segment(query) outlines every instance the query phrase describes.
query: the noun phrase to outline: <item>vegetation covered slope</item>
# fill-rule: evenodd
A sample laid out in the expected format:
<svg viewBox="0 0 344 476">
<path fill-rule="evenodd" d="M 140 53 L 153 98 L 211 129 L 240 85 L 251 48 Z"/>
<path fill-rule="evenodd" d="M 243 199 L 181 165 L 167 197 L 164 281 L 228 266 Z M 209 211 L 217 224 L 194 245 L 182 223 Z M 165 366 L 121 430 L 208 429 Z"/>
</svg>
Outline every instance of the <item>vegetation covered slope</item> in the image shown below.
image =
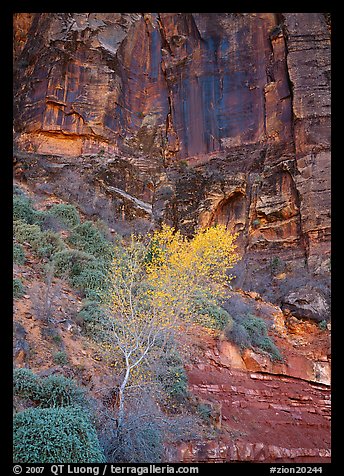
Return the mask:
<svg viewBox="0 0 344 476">
<path fill-rule="evenodd" d="M 123 238 L 117 234 L 112 234 L 104 222 L 84 220 L 74 205 L 63 203 L 41 203 L 17 185 L 14 190 L 14 302 L 19 307 L 31 302 L 31 317 L 38 325 L 40 336 L 52 343 L 50 359 L 38 365 L 36 358 L 25 351 L 25 328 L 17 321 L 17 337 L 24 334 L 17 354 L 15 376 L 16 400 L 15 453 L 18 462 L 48 460 L 52 454 L 62 462 L 70 458 L 67 446 L 47 451 L 44 441 L 34 437 L 41 425 L 46 425 L 45 441 L 56 438 L 59 432 L 69 434 L 68 425 L 75 418 L 93 441 L 100 441 L 99 452 L 87 453 L 88 440 L 78 441 L 79 449 L 71 459 L 78 461 L 85 457 L 89 462 L 104 458 L 110 461 L 162 460 L 165 442 L 199 437 L 205 430 L 209 435 L 216 430 L 209 430 L 210 421 L 203 405 L 189 393 L 185 365 L 190 357 L 190 349 L 183 348 L 179 334 L 194 325 L 200 325 L 215 335 L 225 330 L 225 336 L 235 342 L 243 328 L 246 332 L 239 342 L 242 349 L 252 347 L 271 354 L 272 358 L 281 357 L 267 333 L 266 323 L 254 316 L 245 317 L 247 326 L 230 315 L 224 308 L 232 276 L 228 272 L 236 260 L 234 237 L 221 226 L 200 232 L 191 241 L 166 226 L 149 236 Z M 88 389 L 83 397 L 87 410 L 68 397 L 68 390 L 74 386 L 62 376 L 73 375 L 79 380 L 73 392 L 78 393 L 85 385 L 83 372 L 87 366 L 85 356 L 75 367 L 68 342 L 58 328 L 67 322 L 73 338 L 76 355 L 79 341 L 89 351 L 95 351 L 92 360 L 100 363 L 106 387 Z M 64 308 L 65 319 L 61 319 L 61 286 L 72 296 L 77 306 Z M 52 394 L 43 399 L 42 395 L 50 377 L 40 381 L 39 373 L 48 373 L 59 388 L 51 387 Z M 42 286 L 34 287 L 22 277 L 33 271 Z M 35 439 L 36 449 L 30 454 L 25 453 L 21 443 Z M 62 412 L 66 413 L 66 427 L 58 427 L 52 422 Z M 30 362 L 34 365 L 36 374 L 19 368 L 24 365 L 30 367 Z M 56 392 L 66 396 L 67 405 L 56 399 Z M 33 431 L 22 434 L 28 418 Z M 48 410 L 45 401 L 51 401 L 53 410 Z M 146 430 L 139 436 L 138 428 Z"/>
</svg>

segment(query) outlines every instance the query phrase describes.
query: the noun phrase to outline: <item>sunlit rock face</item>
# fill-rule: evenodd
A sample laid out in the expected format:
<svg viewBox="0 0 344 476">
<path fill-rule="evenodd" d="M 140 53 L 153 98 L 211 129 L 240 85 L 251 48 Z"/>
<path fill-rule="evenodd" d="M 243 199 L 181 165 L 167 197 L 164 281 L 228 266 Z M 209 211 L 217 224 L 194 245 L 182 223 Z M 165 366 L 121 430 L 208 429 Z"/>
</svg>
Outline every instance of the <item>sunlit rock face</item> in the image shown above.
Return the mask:
<svg viewBox="0 0 344 476">
<path fill-rule="evenodd" d="M 285 40 L 275 14 L 94 14 L 34 14 L 28 17 L 17 15 L 15 23 L 17 34 L 17 58 L 20 63 L 19 78 L 30 74 L 30 82 L 18 85 L 16 104 L 24 106 L 17 117 L 25 131 L 42 135 L 33 138 L 38 150 L 43 152 L 57 146 L 57 138 L 63 141 L 62 134 L 69 134 L 69 141 L 80 139 L 68 153 L 81 153 L 101 147 L 112 148 L 124 147 L 151 154 L 164 152 L 168 157 L 187 158 L 224 150 L 235 145 L 255 143 L 267 139 L 285 141 L 291 139 L 291 100 L 286 69 Z M 26 31 L 27 41 L 22 40 Z"/>
<path fill-rule="evenodd" d="M 238 245 L 247 262 L 277 257 L 297 268 L 306 266 L 318 275 L 328 273 L 330 249 L 330 26 L 326 14 L 317 13 L 43 13 L 14 15 L 15 150 L 26 154 L 26 177 L 30 177 L 30 153 L 34 158 L 58 156 L 78 166 L 82 156 L 93 155 L 102 158 L 102 170 L 113 157 L 128 161 L 145 186 L 139 187 L 127 180 L 124 192 L 134 194 L 136 199 L 149 201 L 152 222 L 167 221 L 191 236 L 196 227 L 221 223 L 239 234 Z M 122 187 L 115 179 L 122 174 L 111 164 L 108 174 L 103 173 L 106 193 Z M 133 200 L 124 207 L 128 216 L 137 202 Z M 54 180 L 65 179 L 56 173 Z"/>
</svg>

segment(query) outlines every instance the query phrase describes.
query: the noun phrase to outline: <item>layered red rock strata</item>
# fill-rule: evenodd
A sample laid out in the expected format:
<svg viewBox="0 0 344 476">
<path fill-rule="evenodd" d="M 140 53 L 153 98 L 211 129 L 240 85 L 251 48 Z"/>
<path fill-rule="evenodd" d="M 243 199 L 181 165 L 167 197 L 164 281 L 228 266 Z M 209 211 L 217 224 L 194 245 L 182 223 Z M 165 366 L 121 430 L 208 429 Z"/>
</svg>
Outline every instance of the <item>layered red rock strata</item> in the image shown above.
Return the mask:
<svg viewBox="0 0 344 476">
<path fill-rule="evenodd" d="M 196 227 L 216 223 L 226 223 L 232 231 L 241 231 L 241 250 L 249 257 L 264 252 L 273 253 L 299 265 L 305 261 L 316 272 L 327 272 L 329 259 L 330 207 L 330 32 L 326 15 L 319 13 L 271 14 L 253 13 L 242 14 L 130 13 L 37 13 L 15 15 L 15 141 L 17 150 L 39 154 L 76 158 L 91 153 L 106 157 L 115 153 L 130 160 L 141 171 L 149 168 L 155 191 L 150 198 L 154 220 L 167 219 L 188 234 Z M 137 199 L 147 199 L 138 191 Z M 171 190 L 165 197 L 166 187 Z"/>
</svg>

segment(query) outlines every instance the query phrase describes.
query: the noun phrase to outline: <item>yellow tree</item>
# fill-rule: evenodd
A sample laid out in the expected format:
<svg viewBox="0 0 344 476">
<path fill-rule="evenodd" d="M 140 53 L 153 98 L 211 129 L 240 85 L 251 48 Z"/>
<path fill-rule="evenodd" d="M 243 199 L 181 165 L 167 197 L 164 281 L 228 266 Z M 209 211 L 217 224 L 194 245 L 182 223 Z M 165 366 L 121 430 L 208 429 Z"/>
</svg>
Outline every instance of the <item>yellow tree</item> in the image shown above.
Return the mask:
<svg viewBox="0 0 344 476">
<path fill-rule="evenodd" d="M 119 389 L 119 406 L 117 422 L 118 432 L 122 426 L 125 410 L 125 392 L 134 371 L 142 365 L 155 347 L 162 342 L 181 322 L 190 320 L 194 313 L 194 299 L 197 294 L 201 293 L 214 302 L 225 295 L 226 289 L 232 278 L 228 271 L 238 259 L 235 242 L 236 235 L 231 235 L 223 225 L 198 231 L 193 239 L 189 240 L 167 225 L 163 225 L 161 230 L 155 231 L 147 244 L 133 237 L 128 245 L 117 249 L 112 268 L 112 290 L 109 305 L 112 341 L 114 350 L 121 355 L 124 364 L 123 375 Z"/>
<path fill-rule="evenodd" d="M 172 228 L 165 225 L 153 235 L 150 247 L 151 259 L 147 266 L 147 280 L 153 290 L 155 305 L 159 309 L 158 313 L 162 312 L 170 314 L 170 319 L 180 321 L 180 318 L 189 323 L 199 319 L 198 313 L 199 309 L 198 303 L 206 303 L 211 306 L 217 306 L 218 303 L 227 293 L 232 277 L 228 272 L 238 259 L 235 242 L 237 235 L 231 235 L 224 226 L 218 226 L 198 231 L 191 241 L 181 235 L 179 231 L 175 232 Z M 202 315 L 202 321 L 206 324 L 207 319 Z M 211 320 L 209 315 L 209 325 Z"/>
<path fill-rule="evenodd" d="M 124 365 L 122 380 L 118 390 L 119 406 L 117 422 L 117 428 L 118 434 L 123 424 L 124 413 L 125 391 L 134 371 L 141 363 L 154 346 L 158 338 L 163 333 L 162 316 L 158 316 L 155 309 L 152 305 L 146 282 L 145 262 L 146 248 L 141 242 L 132 237 L 130 243 L 124 247 L 118 247 L 113 260 L 111 281 L 112 281 L 110 301 L 108 306 L 109 310 L 111 336 L 116 357 L 121 356 Z"/>
</svg>

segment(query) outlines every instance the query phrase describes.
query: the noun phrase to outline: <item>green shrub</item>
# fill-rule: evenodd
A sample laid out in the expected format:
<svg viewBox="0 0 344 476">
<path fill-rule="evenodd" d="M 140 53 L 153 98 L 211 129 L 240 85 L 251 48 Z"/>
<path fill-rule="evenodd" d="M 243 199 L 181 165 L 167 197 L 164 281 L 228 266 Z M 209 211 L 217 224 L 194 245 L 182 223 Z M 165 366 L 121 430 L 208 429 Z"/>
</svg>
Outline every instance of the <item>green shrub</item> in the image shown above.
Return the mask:
<svg viewBox="0 0 344 476">
<path fill-rule="evenodd" d="M 85 267 L 87 267 L 90 262 L 95 262 L 95 257 L 87 253 L 78 250 L 70 249 L 65 249 L 53 255 L 53 260 L 55 272 L 55 275 L 59 277 L 68 277 L 72 278 L 79 275 Z"/>
<path fill-rule="evenodd" d="M 55 275 L 61 277 L 68 277 L 70 284 L 77 289 L 83 291 L 86 297 L 91 300 L 99 301 L 102 295 L 108 288 L 109 283 L 108 278 L 107 264 L 104 260 L 96 259 L 92 254 L 77 250 L 64 250 L 53 255 L 53 261 L 55 268 Z"/>
<path fill-rule="evenodd" d="M 54 334 L 52 337 L 52 341 L 56 344 L 58 345 L 62 343 L 62 337 L 58 334 Z"/>
<path fill-rule="evenodd" d="M 283 358 L 279 350 L 275 344 L 270 337 L 266 336 L 262 336 L 259 340 L 259 345 L 257 345 L 257 348 L 266 352 L 269 354 L 272 361 L 283 361 Z"/>
<path fill-rule="evenodd" d="M 65 245 L 62 239 L 55 233 L 49 230 L 47 231 L 41 231 L 39 225 L 35 224 L 28 224 L 21 220 L 15 220 L 13 226 L 13 230 L 15 238 L 19 243 L 28 243 L 31 247 L 33 251 L 41 257 L 50 257 L 54 254 L 64 249 Z"/>
<path fill-rule="evenodd" d="M 262 319 L 255 316 L 249 313 L 242 321 L 243 325 L 248 332 L 250 336 L 252 342 L 255 346 L 259 341 L 261 336 L 267 336 L 268 328 L 266 322 Z"/>
<path fill-rule="evenodd" d="M 104 324 L 104 313 L 102 309 L 97 301 L 91 301 L 87 300 L 83 305 L 82 309 L 79 311 L 77 319 L 78 319 L 78 323 L 82 328 L 84 334 L 96 341 L 104 341 L 106 338 L 106 330 Z"/>
<path fill-rule="evenodd" d="M 40 225 L 46 213 L 47 212 L 36 210 L 34 207 L 31 198 L 27 197 L 23 191 L 22 193 L 13 195 L 13 221 L 20 220 L 28 224 L 36 224 Z"/>
<path fill-rule="evenodd" d="M 13 262 L 19 265 L 21 265 L 25 263 L 25 252 L 23 246 L 19 244 L 15 243 L 13 245 Z"/>
<path fill-rule="evenodd" d="M 65 244 L 59 235 L 50 230 L 41 233 L 41 243 L 39 247 L 38 245 L 36 249 L 37 253 L 40 257 L 44 257 L 51 258 L 55 254 L 65 248 Z"/>
<path fill-rule="evenodd" d="M 42 378 L 40 383 L 41 387 L 39 398 L 39 403 L 41 407 L 58 407 L 73 405 L 85 405 L 86 403 L 84 391 L 72 380 L 62 375 L 52 375 Z"/>
<path fill-rule="evenodd" d="M 319 329 L 323 331 L 327 329 L 327 321 L 325 320 L 323 320 L 319 322 L 318 325 Z"/>
<path fill-rule="evenodd" d="M 194 306 L 195 318 L 196 322 L 197 322 L 205 327 L 222 330 L 232 319 L 228 312 L 225 309 L 209 300 L 204 296 L 198 295 L 194 300 Z"/>
<path fill-rule="evenodd" d="M 167 387 L 170 395 L 176 400 L 181 401 L 185 399 L 188 395 L 187 386 L 188 382 L 186 373 L 183 366 L 179 366 L 175 367 L 170 367 L 167 372 L 168 380 L 169 378 L 170 383 Z"/>
<path fill-rule="evenodd" d="M 25 292 L 25 289 L 23 284 L 19 278 L 14 278 L 13 281 L 13 297 L 19 299 L 17 298 L 21 298 Z"/>
<path fill-rule="evenodd" d="M 21 220 L 29 224 L 33 224 L 35 221 L 35 214 L 32 203 L 31 199 L 30 199 L 24 195 L 13 195 L 13 220 Z"/>
<path fill-rule="evenodd" d="M 186 399 L 188 395 L 188 389 L 187 391 L 188 382 L 186 373 L 184 369 L 182 360 L 178 353 L 174 352 L 162 358 L 162 362 L 157 376 L 163 387 L 163 388 L 170 398 L 180 403 Z"/>
<path fill-rule="evenodd" d="M 14 236 L 18 242 L 18 243 L 22 243 L 26 242 L 30 244 L 33 248 L 37 248 L 40 243 L 42 233 L 39 226 L 36 224 L 30 224 L 20 219 L 13 221 L 13 230 Z"/>
<path fill-rule="evenodd" d="M 59 351 L 53 354 L 53 359 L 54 363 L 62 365 L 65 365 L 69 363 L 69 360 L 67 354 L 63 351 Z"/>
<path fill-rule="evenodd" d="M 13 375 L 14 395 L 31 400 L 42 407 L 51 407 L 75 405 L 85 405 L 86 401 L 84 395 L 84 391 L 78 387 L 74 381 L 61 375 L 53 375 L 45 377 L 39 377 L 33 373 L 30 369 L 23 369 L 19 368 L 14 370 Z"/>
<path fill-rule="evenodd" d="M 104 227 L 103 222 L 95 226 L 90 220 L 72 227 L 68 242 L 74 249 L 66 249 L 60 252 L 55 253 L 53 258 L 56 276 L 67 276 L 71 285 L 84 293 L 85 297 L 91 300 L 100 301 L 103 293 L 107 291 L 109 283 L 108 276 L 108 271 L 110 267 L 113 253 L 113 244 L 107 240 L 100 228 Z"/>
<path fill-rule="evenodd" d="M 53 204 L 47 212 L 48 215 L 57 218 L 64 225 L 69 228 L 76 226 L 80 224 L 80 217 L 78 212 L 75 206 L 68 204 Z"/>
<path fill-rule="evenodd" d="M 13 428 L 13 460 L 17 463 L 101 463 L 106 461 L 98 439 L 96 431 L 89 415 L 79 407 L 70 406 L 59 408 L 30 408 L 14 415 Z"/>
<path fill-rule="evenodd" d="M 285 262 L 281 259 L 278 257 L 274 256 L 270 261 L 270 269 L 271 275 L 275 275 L 285 270 Z"/>
<path fill-rule="evenodd" d="M 250 338 L 248 332 L 244 327 L 244 326 L 236 321 L 234 321 L 232 325 L 225 328 L 224 332 L 227 339 L 236 345 L 242 350 L 246 348 L 250 347 L 251 343 Z"/>
<path fill-rule="evenodd" d="M 34 214 L 33 219 L 33 223 L 38 225 L 41 229 L 43 228 L 43 224 L 46 219 L 48 215 L 46 211 L 42 210 L 35 210 L 35 208 L 33 212 Z"/>
<path fill-rule="evenodd" d="M 209 423 L 212 413 L 212 409 L 210 405 L 205 403 L 199 403 L 197 407 L 197 412 L 198 412 L 202 419 Z"/>
<path fill-rule="evenodd" d="M 104 273 L 103 268 L 98 262 L 93 262 L 88 264 L 90 266 L 82 270 L 79 275 L 74 276 L 71 280 L 71 284 L 77 289 L 82 290 L 84 293 L 86 298 L 94 300 L 100 300 L 102 295 L 107 288 L 107 274 Z"/>
<path fill-rule="evenodd" d="M 22 192 L 13 196 L 13 217 L 14 221 L 19 220 L 31 225 L 35 224 L 44 228 L 49 228 L 49 226 L 44 226 L 45 222 L 49 222 L 53 218 L 57 219 L 57 221 L 68 228 L 76 226 L 80 224 L 80 219 L 79 214 L 75 206 L 68 204 L 54 204 L 47 210 L 37 210 L 34 208 L 32 200 Z"/>
<path fill-rule="evenodd" d="M 268 327 L 266 323 L 263 319 L 257 317 L 249 313 L 242 322 L 243 327 L 246 329 L 249 335 L 251 343 L 254 347 L 260 348 L 262 343 L 266 344 L 264 339 L 268 336 Z"/>
<path fill-rule="evenodd" d="M 16 368 L 13 373 L 13 394 L 22 398 L 29 399 L 35 401 L 39 400 L 40 396 L 41 389 L 40 380 L 38 376 L 33 373 L 30 369 L 22 368 Z"/>
<path fill-rule="evenodd" d="M 71 246 L 79 250 L 90 254 L 96 257 L 104 260 L 111 259 L 113 247 L 111 243 L 107 240 L 102 232 L 90 221 L 86 221 L 74 227 L 71 231 L 68 241 Z"/>
<path fill-rule="evenodd" d="M 234 322 L 232 328 L 225 328 L 225 336 L 232 342 L 239 346 L 242 350 L 250 347 L 267 352 L 272 360 L 284 360 L 276 345 L 268 335 L 268 327 L 266 321 L 251 314 L 249 314 L 240 317 L 238 322 L 238 317 Z"/>
</svg>

